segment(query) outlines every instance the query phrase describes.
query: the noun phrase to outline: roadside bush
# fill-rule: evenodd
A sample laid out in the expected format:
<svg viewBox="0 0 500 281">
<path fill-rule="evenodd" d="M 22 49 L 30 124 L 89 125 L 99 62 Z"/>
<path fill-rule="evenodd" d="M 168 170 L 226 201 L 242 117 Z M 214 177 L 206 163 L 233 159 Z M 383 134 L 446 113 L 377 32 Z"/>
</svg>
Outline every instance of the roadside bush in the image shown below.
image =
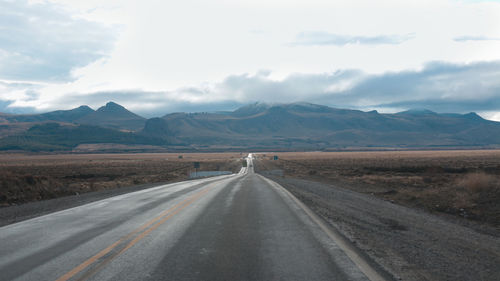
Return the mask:
<svg viewBox="0 0 500 281">
<path fill-rule="evenodd" d="M 460 209 L 462 213 L 469 212 L 473 216 L 484 221 L 489 221 L 497 224 L 500 219 L 500 204 L 498 204 L 500 197 L 500 182 L 496 176 L 482 172 L 476 172 L 464 175 L 458 182 L 458 189 L 455 195 L 455 206 Z"/>
<path fill-rule="evenodd" d="M 465 175 L 459 182 L 458 186 L 465 188 L 468 192 L 473 193 L 477 193 L 490 190 L 494 188 L 497 183 L 496 178 L 492 175 L 478 172 L 476 173 L 470 173 Z"/>
</svg>

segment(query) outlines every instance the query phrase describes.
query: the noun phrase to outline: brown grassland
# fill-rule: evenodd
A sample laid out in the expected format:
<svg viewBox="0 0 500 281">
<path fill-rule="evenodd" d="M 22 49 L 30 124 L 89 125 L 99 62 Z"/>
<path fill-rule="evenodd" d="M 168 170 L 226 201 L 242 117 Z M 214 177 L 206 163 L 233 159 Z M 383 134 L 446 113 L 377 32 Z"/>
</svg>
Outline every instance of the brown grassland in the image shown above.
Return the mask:
<svg viewBox="0 0 500 281">
<path fill-rule="evenodd" d="M 338 186 L 364 193 L 368 193 L 399 204 L 424 209 L 431 212 L 451 214 L 500 227 L 500 150 L 482 150 L 464 151 L 412 151 L 356 152 L 309 152 L 271 153 L 259 154 L 258 169 L 270 171 L 274 174 L 331 183 Z M 272 155 L 278 155 L 280 160 L 271 160 Z"/>
<path fill-rule="evenodd" d="M 83 193 L 143 184 L 181 181 L 187 179 L 189 172 L 194 171 L 192 162 L 200 162 L 200 170 L 238 171 L 241 167 L 241 157 L 246 155 L 235 153 L 152 153 L 150 154 L 80 154 L 46 155 L 0 154 L 0 206 L 16 205 L 24 203 Z"/>
<path fill-rule="evenodd" d="M 428 211 L 451 214 L 473 220 L 500 226 L 500 150 L 482 150 L 464 151 L 392 151 L 370 152 L 294 152 L 257 154 L 258 160 L 256 169 L 269 173 L 330 183 L 345 188 L 374 195 L 398 204 L 424 209 Z M 46 155 L 0 154 L 0 206 L 13 205 L 94 191 L 106 190 L 149 183 L 173 182 L 187 179 L 189 172 L 193 171 L 193 162 L 201 162 L 200 170 L 223 170 L 237 172 L 241 166 L 241 158 L 247 154 L 233 153 L 145 153 L 141 154 L 78 154 Z M 279 155 L 279 161 L 270 160 L 272 155 Z"/>
</svg>

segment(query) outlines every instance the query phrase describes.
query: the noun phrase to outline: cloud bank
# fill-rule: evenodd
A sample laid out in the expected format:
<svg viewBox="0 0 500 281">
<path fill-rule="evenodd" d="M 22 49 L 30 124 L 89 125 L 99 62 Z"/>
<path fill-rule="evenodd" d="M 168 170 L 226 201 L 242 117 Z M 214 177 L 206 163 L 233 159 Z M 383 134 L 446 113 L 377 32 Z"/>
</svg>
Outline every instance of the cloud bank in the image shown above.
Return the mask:
<svg viewBox="0 0 500 281">
<path fill-rule="evenodd" d="M 154 92 L 135 90 L 112 91 L 67 95 L 63 100 L 53 101 L 55 109 L 86 104 L 97 107 L 108 101 L 112 100 L 148 117 L 157 116 L 176 111 L 206 111 L 231 110 L 241 105 L 253 102 L 267 102 L 272 103 L 305 101 L 343 108 L 353 108 L 366 110 L 373 109 L 391 112 L 413 108 L 425 108 L 439 112 L 453 112 L 464 113 L 472 111 L 481 112 L 500 112 L 500 61 L 463 64 L 454 64 L 442 62 L 427 63 L 422 69 L 387 73 L 376 75 L 365 73 L 359 70 L 347 70 L 317 74 L 305 74 L 297 73 L 280 80 L 271 79 L 269 72 L 262 71 L 252 75 L 248 74 L 232 75 L 219 82 L 195 87 L 180 88 L 172 91 L 162 91 Z M 37 101 L 36 88 L 24 97 Z"/>
<path fill-rule="evenodd" d="M 370 76 L 348 91 L 333 93 L 330 97 L 340 104 L 349 104 L 360 107 L 401 108 L 426 108 L 440 112 L 500 111 L 500 62 L 483 62 L 467 64 L 455 64 L 440 62 L 429 63 L 421 71 L 406 71 Z"/>
<path fill-rule="evenodd" d="M 441 62 L 434 62 L 426 64 L 421 70 L 410 70 L 398 72 L 391 72 L 378 75 L 371 75 L 355 70 L 350 70 L 321 74 L 294 74 L 282 80 L 275 81 L 259 75 L 251 76 L 247 75 L 233 76 L 229 77 L 215 87 L 215 92 L 233 93 L 241 101 L 262 101 L 275 102 L 308 101 L 337 107 L 367 109 L 377 108 L 392 111 L 402 110 L 410 108 L 426 108 L 440 112 L 500 111 L 500 62 L 482 62 L 466 64 L 456 64 Z"/>
</svg>

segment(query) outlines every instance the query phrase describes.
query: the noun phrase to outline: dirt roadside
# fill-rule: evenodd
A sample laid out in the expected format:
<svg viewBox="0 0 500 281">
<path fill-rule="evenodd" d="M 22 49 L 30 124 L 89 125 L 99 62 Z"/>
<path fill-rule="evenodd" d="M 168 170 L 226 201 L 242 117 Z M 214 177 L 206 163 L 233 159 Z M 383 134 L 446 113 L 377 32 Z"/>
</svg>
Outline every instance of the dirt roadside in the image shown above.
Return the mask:
<svg viewBox="0 0 500 281">
<path fill-rule="evenodd" d="M 364 194 L 342 188 L 331 184 L 274 175 L 261 170 L 261 174 L 279 183 L 320 216 L 341 232 L 369 256 L 397 278 L 405 280 L 500 280 L 500 238 L 495 229 L 487 226 L 479 226 L 475 229 L 458 223 L 451 218 L 434 215 L 418 209 L 409 208 L 386 201 L 369 194 Z M 256 161 L 256 169 L 259 170 L 259 161 Z"/>
</svg>

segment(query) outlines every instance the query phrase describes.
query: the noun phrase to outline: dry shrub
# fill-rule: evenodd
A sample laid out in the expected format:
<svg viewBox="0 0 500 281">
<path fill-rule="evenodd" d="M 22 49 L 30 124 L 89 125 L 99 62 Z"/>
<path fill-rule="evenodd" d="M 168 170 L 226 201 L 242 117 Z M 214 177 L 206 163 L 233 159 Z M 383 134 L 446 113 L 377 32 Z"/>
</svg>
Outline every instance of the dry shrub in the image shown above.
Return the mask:
<svg viewBox="0 0 500 281">
<path fill-rule="evenodd" d="M 451 195 L 447 194 L 449 198 L 453 198 L 453 200 L 452 205 L 453 209 L 470 209 L 477 205 L 475 204 L 476 198 L 475 198 L 466 192 L 462 191 L 457 191 L 454 196 L 455 197 L 451 197 L 449 196 Z"/>
<path fill-rule="evenodd" d="M 465 175 L 459 182 L 458 186 L 465 188 L 469 192 L 473 194 L 493 189 L 497 183 L 496 178 L 492 175 L 487 174 L 480 172 L 470 173 Z"/>
<path fill-rule="evenodd" d="M 462 212 L 468 212 L 477 219 L 485 221 L 489 221 L 498 224 L 500 217 L 500 190 L 500 180 L 494 175 L 481 172 L 465 174 L 458 182 L 458 189 L 455 196 L 454 206 L 463 210 Z"/>
<path fill-rule="evenodd" d="M 363 181 L 368 184 L 389 184 L 393 185 L 412 186 L 425 186 L 424 180 L 422 176 L 415 176 L 401 175 L 386 173 L 388 174 L 366 174 L 359 177 Z"/>
</svg>

